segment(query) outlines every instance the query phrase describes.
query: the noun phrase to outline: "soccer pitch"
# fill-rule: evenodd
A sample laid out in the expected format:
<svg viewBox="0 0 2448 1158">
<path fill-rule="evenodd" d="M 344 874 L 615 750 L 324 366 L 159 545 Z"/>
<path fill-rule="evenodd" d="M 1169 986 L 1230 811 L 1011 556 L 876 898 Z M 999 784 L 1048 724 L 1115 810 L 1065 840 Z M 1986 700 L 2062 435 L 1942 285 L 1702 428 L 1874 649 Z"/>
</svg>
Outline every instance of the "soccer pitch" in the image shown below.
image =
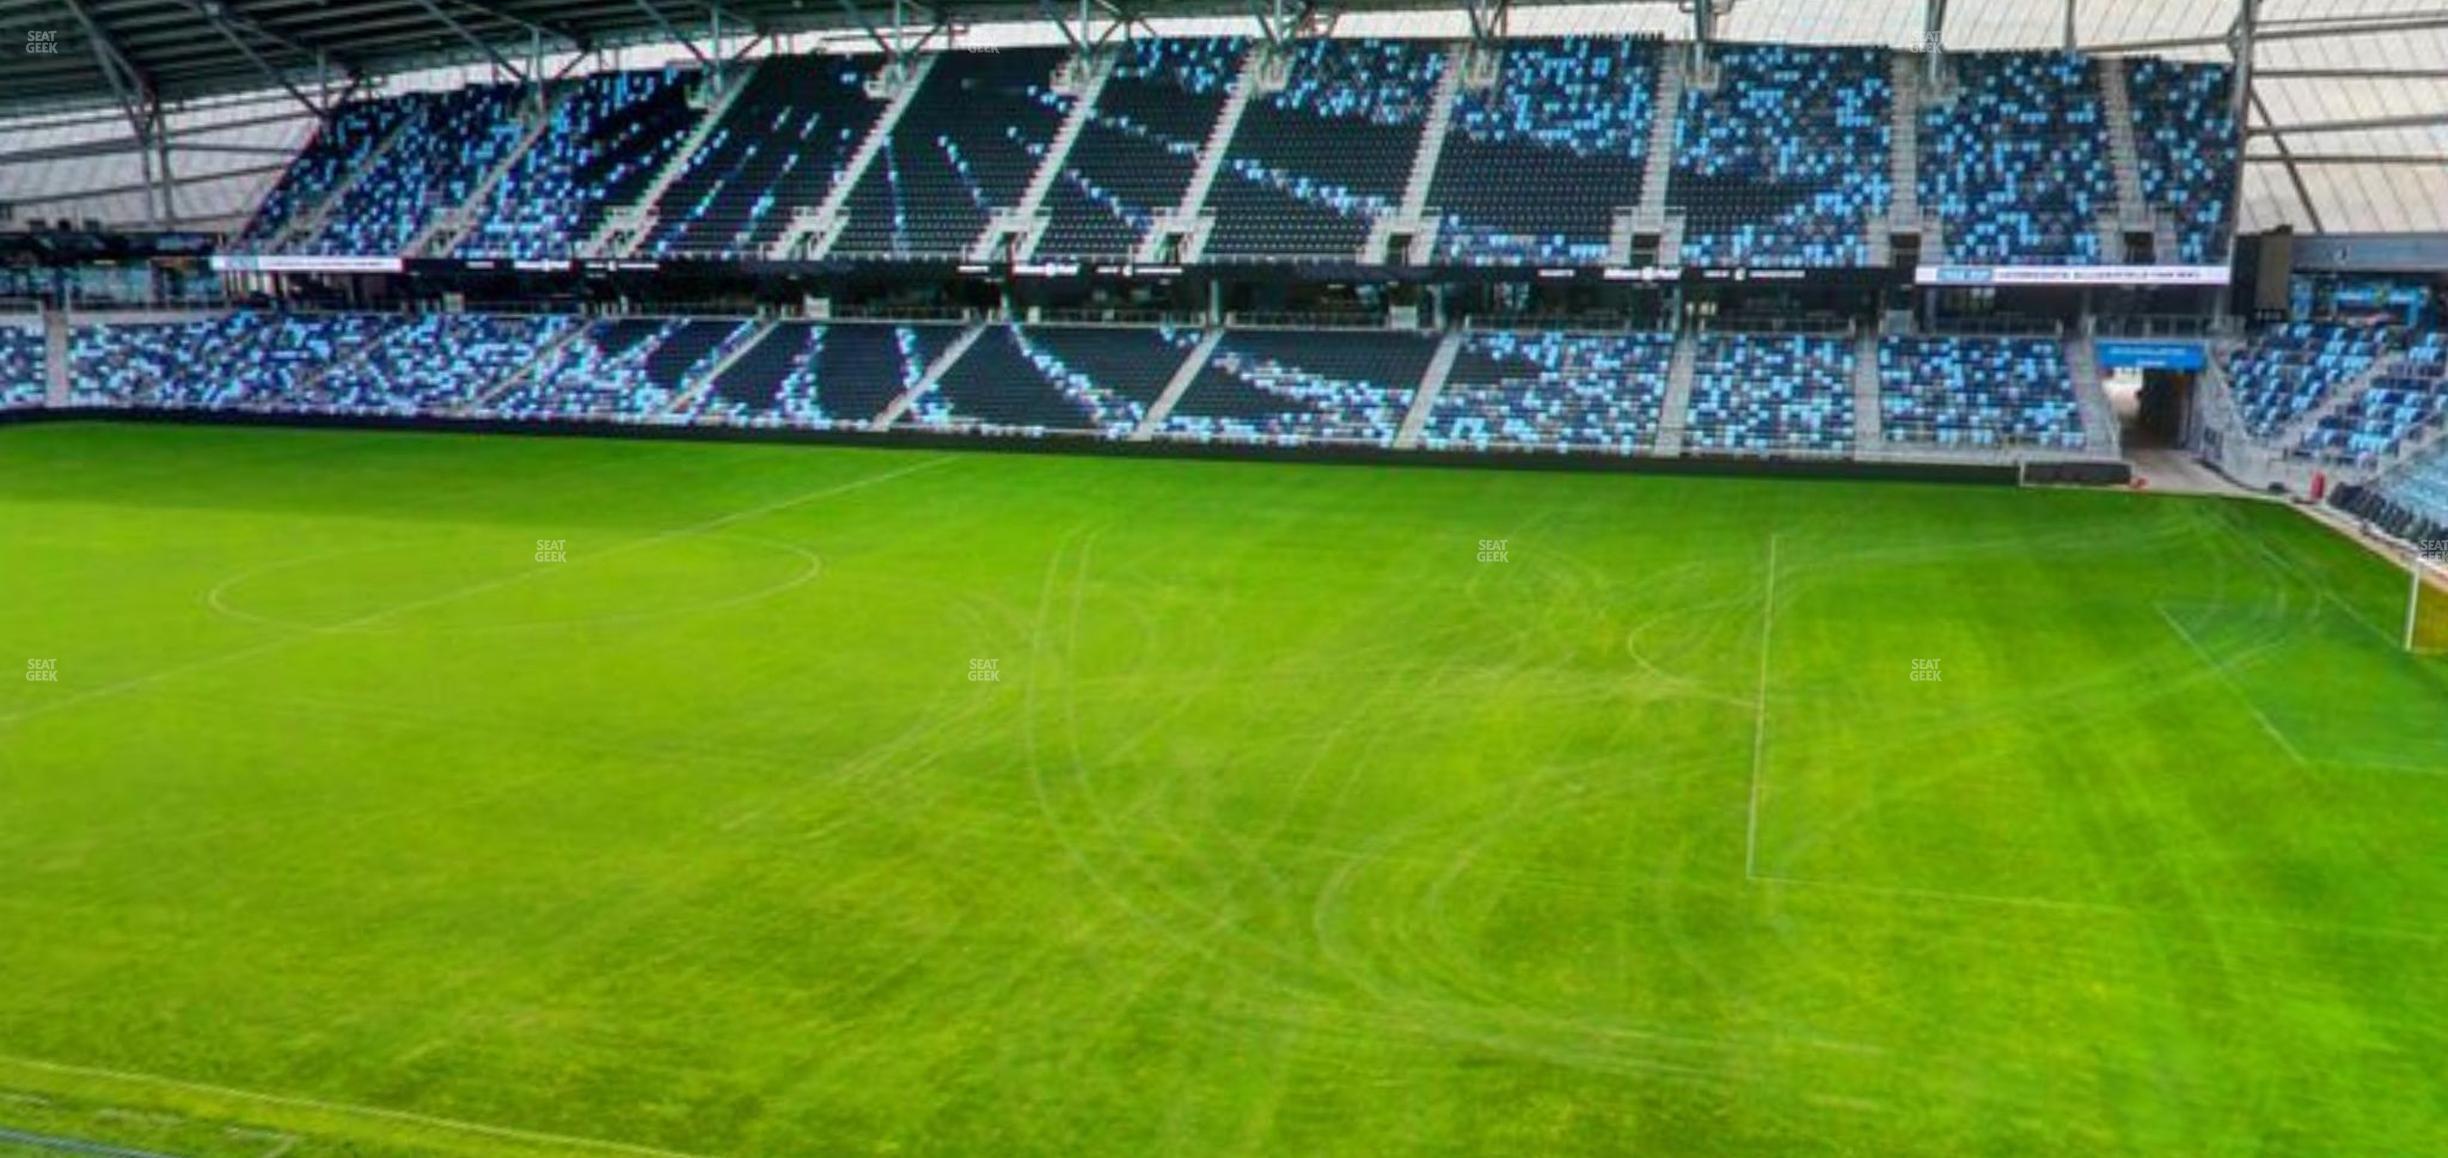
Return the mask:
<svg viewBox="0 0 2448 1158">
<path fill-rule="evenodd" d="M 559 439 L 50 424 L 0 430 L 0 1128 L 190 1154 L 1102 1154 L 2443 1153 L 2448 1129 L 2448 664 L 2395 650 L 2406 577 L 2285 509 L 2247 502 L 1941 486 L 1322 467 Z"/>
</svg>

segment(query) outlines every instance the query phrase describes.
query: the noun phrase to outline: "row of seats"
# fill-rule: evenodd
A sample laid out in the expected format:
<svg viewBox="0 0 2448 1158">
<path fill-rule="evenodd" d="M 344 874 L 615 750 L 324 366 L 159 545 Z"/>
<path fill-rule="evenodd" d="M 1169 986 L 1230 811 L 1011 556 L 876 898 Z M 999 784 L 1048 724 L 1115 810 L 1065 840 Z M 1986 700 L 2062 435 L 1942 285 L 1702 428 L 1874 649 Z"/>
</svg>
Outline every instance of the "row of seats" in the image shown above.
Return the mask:
<svg viewBox="0 0 2448 1158">
<path fill-rule="evenodd" d="M 849 195 L 846 220 L 832 252 L 841 255 L 959 258 L 980 235 L 996 211 L 1019 205 L 1072 105 L 1073 97 L 1054 91 L 1052 80 L 1069 53 L 1050 47 L 947 54 L 938 58 L 893 129 L 887 143 Z"/>
<path fill-rule="evenodd" d="M 368 163 L 372 154 L 418 105 L 406 100 L 362 100 L 348 102 L 333 110 L 298 155 L 290 162 L 239 236 L 236 248 L 258 251 L 272 244 L 289 225 L 319 205 L 350 176 Z"/>
<path fill-rule="evenodd" d="M 2242 151 L 2231 99 L 2234 69 L 2225 64 L 2177 62 L 2145 57 L 2128 68 L 2128 84 L 2142 191 L 2153 211 L 2172 222 L 2178 247 L 2173 259 L 2184 264 L 2212 264 L 2226 261 Z"/>
<path fill-rule="evenodd" d="M 1698 339 L 1684 444 L 1702 450 L 1750 453 L 1841 453 L 1855 445 L 1855 422 L 1852 386 L 1854 356 L 1851 342 L 1831 337 L 1711 334 Z"/>
<path fill-rule="evenodd" d="M 2448 543 L 2448 444 L 2432 450 L 2382 479 L 2379 490 L 2390 500 L 2419 517 L 2428 528 L 2421 533 L 2404 535 L 2410 539 Z"/>
<path fill-rule="evenodd" d="M 2115 206 L 2115 183 L 2096 60 L 2067 53 L 1966 53 L 1949 57 L 1953 86 L 1926 109 L 1920 132 L 1919 202 L 1943 222 L 1946 257 L 1957 264 L 2031 265 L 2100 264 L 2106 257 L 2097 222 Z"/>
<path fill-rule="evenodd" d="M 2435 434 L 2448 424 L 2448 331 L 2433 330 L 2411 336 L 2393 335 L 2392 348 L 2402 343 L 2403 349 L 2384 358 L 2367 388 L 2353 395 L 2306 429 L 2294 449 L 2297 454 L 2324 462 L 2373 468 L 2397 457 L 2415 441 Z"/>
<path fill-rule="evenodd" d="M 1163 426 L 1167 435 L 1199 441 L 1252 443 L 1287 446 L 1325 442 L 1391 446 L 1436 350 L 1437 338 L 1424 334 L 1376 331 L 1325 334 L 1293 331 L 1232 331 L 1225 335 L 1206 364 L 1200 368 Z"/>
<path fill-rule="evenodd" d="M 1681 258 L 1693 265 L 1780 268 L 1856 267 L 1871 264 L 1870 226 L 1887 218 L 1893 197 L 1892 148 L 1894 107 L 1889 52 L 1867 48 L 1815 48 L 1780 45 L 1726 45 L 1711 57 L 1719 77 L 1714 90 L 1694 88 L 1685 92 L 1667 205 L 1685 216 Z"/>
<path fill-rule="evenodd" d="M 1446 260 L 1476 265 L 1598 264 L 1607 260 L 1616 215 L 1640 203 L 1655 111 L 1659 46 L 1653 39 L 1573 38 L 1505 42 L 1493 85 L 1465 88 L 1457 99 L 1426 202 L 1438 220 L 1436 250 Z"/>
<path fill-rule="evenodd" d="M 456 248 L 461 256 L 521 259 L 565 259 L 577 256 L 578 245 L 592 234 L 609 207 L 635 201 L 694 125 L 699 115 L 689 102 L 694 75 L 669 70 L 603 73 L 575 82 L 554 102 L 546 129 L 486 196 L 474 226 Z"/>
<path fill-rule="evenodd" d="M 2074 383 L 2060 343 L 2050 338 L 1888 337 L 1878 345 L 1882 437 L 1889 442 L 1984 448 L 2027 446 L 2080 449 L 2086 442 Z"/>
<path fill-rule="evenodd" d="M 2230 390 L 2246 428 L 2256 437 L 2267 440 L 2329 400 L 2336 393 L 2371 371 L 2392 345 L 2392 334 L 2382 327 L 2330 322 L 2296 322 L 2265 328 L 2248 345 L 2231 354 L 2225 367 Z"/>
<path fill-rule="evenodd" d="M 1203 252 L 1208 259 L 1300 259 L 1357 260 L 1375 222 L 1399 209 L 1419 150 L 1432 99 L 1448 62 L 1446 45 L 1434 42 L 1368 39 L 1305 39 L 1289 49 L 1288 71 L 1281 90 L 1255 97 L 1244 112 L 1204 205 L 1216 220 Z"/>
<path fill-rule="evenodd" d="M 1521 332 L 1473 332 L 1465 336 L 1421 434 L 1421 446 L 1435 450 L 1533 449 L 1630 455 L 1654 450 L 1676 343 L 1671 333 L 1577 334 L 1553 331 Z"/>
<path fill-rule="evenodd" d="M 1200 155 L 1219 118 L 1248 46 L 1246 38 L 1137 39 L 1123 49 L 1046 197 L 1047 225 L 1035 253 L 1046 259 L 1127 259 L 1162 214 L 1177 208 L 1194 178 Z"/>
<path fill-rule="evenodd" d="M 47 393 L 46 353 L 44 336 L 40 328 L 0 323 L 0 409 L 42 405 Z"/>
<path fill-rule="evenodd" d="M 1675 117 L 1668 206 L 1684 216 L 1683 260 L 1700 265 L 1843 267 L 1872 259 L 1867 227 L 1893 204 L 1894 55 L 1885 49 L 1726 44 L 1716 50 L 1710 85 L 1688 88 L 1678 108 L 1654 108 L 1664 47 L 1656 40 L 1572 37 L 1503 41 L 1484 80 L 1459 86 L 1425 195 L 1441 260 L 1483 264 L 1590 264 L 1607 260 L 1617 218 L 1640 202 L 1657 116 Z M 673 179 L 648 210 L 647 254 L 739 258 L 763 255 L 828 197 L 886 106 L 870 89 L 884 65 L 879 56 L 774 56 L 756 65 L 694 149 L 674 157 L 700 121 L 693 72 L 609 73 L 557 87 L 548 124 L 477 210 L 465 255 L 563 257 L 675 164 Z M 1309 38 L 1285 48 L 1233 133 L 1204 204 L 1215 220 L 1205 251 L 1218 259 L 1356 259 L 1374 224 L 1400 206 L 1457 45 L 1436 41 Z M 1942 219 L 1948 258 L 1968 263 L 2095 263 L 2106 259 L 2099 221 L 2116 203 L 2098 61 L 2075 54 L 1959 53 L 1922 115 L 1920 203 Z M 1053 85 L 1066 48 L 941 53 L 849 198 L 836 254 L 867 257 L 956 257 L 1029 188 L 1073 103 Z M 346 104 L 293 162 L 247 229 L 255 247 L 315 222 L 291 247 L 321 254 L 394 254 L 459 206 L 526 135 L 526 89 L 488 85 Z M 1245 38 L 1126 41 L 1047 194 L 1042 255 L 1115 259 L 1129 254 L 1185 192 L 1253 47 Z M 2128 68 L 2143 193 L 2174 229 L 2178 261 L 2218 261 L 2231 223 L 2240 146 L 2224 67 L 2139 60 Z"/>
<path fill-rule="evenodd" d="M 760 64 L 731 100 L 720 119 L 686 158 L 653 209 L 654 221 L 640 249 L 655 256 L 755 257 L 784 236 L 793 208 L 813 208 L 827 197 L 842 168 L 882 112 L 883 104 L 869 95 L 866 87 L 882 66 L 880 57 L 775 57 Z"/>
<path fill-rule="evenodd" d="M 1273 444 L 1394 443 L 1442 340 L 1414 331 L 1227 330 L 1203 362 L 1190 361 L 1209 335 L 1195 328 L 996 324 L 952 356 L 965 331 L 953 324 L 784 321 L 766 327 L 746 319 L 458 314 L 295 314 L 243 311 L 190 321 L 81 325 L 74 330 L 72 382 L 78 404 L 279 409 L 404 417 L 468 413 L 522 419 L 677 420 L 816 430 L 869 428 L 911 394 L 897 421 L 905 429 L 1123 438 L 1143 429 L 1173 383 L 1186 387 L 1154 434 L 1168 438 Z M 1497 330 L 1461 334 L 1440 391 L 1421 416 L 1420 446 L 1440 450 L 1540 449 L 1566 453 L 1649 454 L 1658 444 L 1677 345 L 1675 334 Z M 1900 444 L 2081 449 L 2082 425 L 2063 351 L 2048 339 L 1892 338 L 1878 343 L 1880 402 L 1886 438 Z M 1842 453 L 1854 444 L 1854 344 L 1844 338 L 1717 333 L 1697 338 L 1684 444 L 1698 451 L 1745 453 Z M 34 384 L 26 401 L 40 403 L 41 349 L 32 330 L 0 328 L 0 373 Z"/>
<path fill-rule="evenodd" d="M 393 323 L 388 334 L 352 362 L 331 370 L 309 391 L 304 408 L 336 413 L 405 417 L 457 411 L 477 406 L 491 389 L 506 381 L 580 323 L 567 315 L 510 315 L 435 313 Z"/>
<path fill-rule="evenodd" d="M 486 412 L 513 418 L 594 418 L 633 420 L 666 412 L 690 382 L 712 369 L 734 343 L 744 339 L 755 327 L 741 319 L 624 318 L 594 321 L 572 339 L 547 350 L 517 382 L 483 407 Z"/>
<path fill-rule="evenodd" d="M 332 255 L 388 255 L 404 253 L 425 230 L 467 202 L 487 174 L 509 156 L 526 133 L 518 112 L 527 95 L 524 87 L 492 83 L 441 93 L 422 93 L 396 98 L 410 105 L 389 143 L 328 206 L 316 228 L 286 247 L 297 252 Z"/>
</svg>

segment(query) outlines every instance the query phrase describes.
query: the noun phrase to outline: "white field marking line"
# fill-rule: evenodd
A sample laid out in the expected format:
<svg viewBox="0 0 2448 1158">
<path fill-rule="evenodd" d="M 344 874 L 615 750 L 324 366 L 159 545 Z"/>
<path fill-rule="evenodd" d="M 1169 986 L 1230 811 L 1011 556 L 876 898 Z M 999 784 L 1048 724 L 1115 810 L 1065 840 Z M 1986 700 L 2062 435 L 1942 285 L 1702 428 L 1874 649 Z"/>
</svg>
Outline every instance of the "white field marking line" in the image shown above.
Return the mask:
<svg viewBox="0 0 2448 1158">
<path fill-rule="evenodd" d="M 96 699 L 110 697 L 191 672 L 227 665 L 293 646 L 298 642 L 332 633 L 356 630 L 394 616 L 448 603 L 532 579 L 547 572 L 538 567 L 375 611 L 350 621 L 271 640 L 217 656 L 207 657 L 69 696 L 50 700 L 0 717 L 0 727 Z M 620 544 L 588 557 L 601 559 L 678 538 L 703 533 L 752 518 L 872 486 L 955 461 L 958 456 L 947 454 L 875 475 L 871 475 Z"/>
<path fill-rule="evenodd" d="M 1776 602 L 1778 536 L 1773 533 L 1768 538 L 1766 584 L 1755 708 L 1755 724 L 1747 820 L 1744 870 L 1746 880 L 1757 879 L 1755 868 L 1763 781 L 1765 742 L 1767 731 L 1767 699 Z"/>
<path fill-rule="evenodd" d="M 532 1144 L 634 1155 L 644 1158 L 702 1158 L 706 1156 L 620 1142 L 499 1126 L 387 1108 L 260 1092 L 145 1073 L 74 1065 L 0 1054 L 0 1065 L 66 1076 L 100 1079 L 307 1111 L 359 1117 Z"/>
<path fill-rule="evenodd" d="M 2272 740 L 2299 766 L 2309 766 L 2310 761 L 2274 724 L 2247 692 L 2235 682 L 2227 666 L 2214 659 L 2185 627 L 2160 604 L 2154 603 L 2153 608 L 2187 646 L 2247 708 Z"/>
<path fill-rule="evenodd" d="M 2394 649 L 2403 642 L 2366 617 L 2362 612 L 2304 570 L 2300 564 L 2286 558 L 2265 542 L 2243 529 L 2230 526 L 2233 533 L 2247 542 L 2255 551 L 2289 577 L 2313 591 L 2315 605 L 2324 602 L 2333 603 L 2355 621 Z"/>
</svg>

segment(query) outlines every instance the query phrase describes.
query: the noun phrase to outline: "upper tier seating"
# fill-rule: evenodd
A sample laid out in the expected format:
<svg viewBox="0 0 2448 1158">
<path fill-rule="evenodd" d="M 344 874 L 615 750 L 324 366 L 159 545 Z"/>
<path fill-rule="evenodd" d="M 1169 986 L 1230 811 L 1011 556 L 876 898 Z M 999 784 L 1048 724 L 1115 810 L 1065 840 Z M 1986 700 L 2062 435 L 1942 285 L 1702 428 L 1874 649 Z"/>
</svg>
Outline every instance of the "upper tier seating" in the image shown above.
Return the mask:
<svg viewBox="0 0 2448 1158">
<path fill-rule="evenodd" d="M 1399 209 L 1420 143 L 1432 96 L 1448 63 L 1445 44 L 1419 41 L 1303 39 L 1289 49 L 1289 74 L 1283 90 L 1253 98 L 1239 123 L 1205 205 L 1216 218 L 1204 257 L 1220 260 L 1261 258 L 1357 261 L 1375 220 Z"/>
<path fill-rule="evenodd" d="M 1712 334 L 1698 339 L 1685 445 L 1702 450 L 1766 453 L 1838 453 L 1852 448 L 1855 438 L 1852 381 L 1854 356 L 1851 341 L 1836 338 L 1780 335 Z"/>
<path fill-rule="evenodd" d="M 428 227 L 467 201 L 485 176 L 517 146 L 525 129 L 517 113 L 525 91 L 517 85 L 480 85 L 441 93 L 421 93 L 395 98 L 411 106 L 396 139 L 333 204 L 315 234 L 292 247 L 302 252 L 341 255 L 400 255 Z"/>
<path fill-rule="evenodd" d="M 486 409 L 508 417 L 641 419 L 662 413 L 700 376 L 711 369 L 733 343 L 744 339 L 754 324 L 736 319 L 625 318 L 595 322 L 571 341 L 541 358 L 527 377 L 491 403 Z"/>
<path fill-rule="evenodd" d="M 2158 255 L 2160 261 L 2212 265 L 2226 260 L 2241 155 L 2240 136 L 2230 103 L 2233 69 L 2224 64 L 2190 64 L 2143 57 L 2128 69 L 2128 83 L 2143 192 L 2155 212 L 2173 220 L 2178 252 Z"/>
<path fill-rule="evenodd" d="M 1654 448 L 1675 345 L 1673 334 L 1574 334 L 1550 331 L 1525 333 L 1497 331 L 1466 334 L 1444 385 L 1433 404 L 1419 444 L 1429 450 L 1483 450 L 1505 448 L 1638 454 Z"/>
<path fill-rule="evenodd" d="M 2053 339 L 2030 338 L 1887 337 L 1878 347 L 1882 436 L 1889 442 L 1987 448 L 2025 446 L 2079 450 L 2086 442 L 2074 384 L 2061 344 Z"/>
<path fill-rule="evenodd" d="M 1876 48 L 1813 48 L 1779 45 L 1726 45 L 1711 55 L 1720 79 L 1715 91 L 1690 88 L 1683 97 L 1668 205 L 1685 216 L 1682 255 L 1685 264 L 1728 267 L 1821 268 L 1869 265 L 1869 223 L 1887 218 L 1893 195 L 1892 168 L 1893 100 L 1890 53 Z"/>
<path fill-rule="evenodd" d="M 290 223 L 319 204 L 351 174 L 367 164 L 369 155 L 417 107 L 412 101 L 381 99 L 348 102 L 336 109 L 280 177 L 242 233 L 235 249 L 258 249 L 271 243 Z"/>
<path fill-rule="evenodd" d="M 2246 347 L 2231 355 L 2226 371 L 2234 400 L 2247 429 L 2264 441 L 2278 435 L 2282 429 L 2326 402 L 2336 391 L 2368 373 L 2390 346 L 2388 332 L 2376 327 L 2320 322 L 2297 322 L 2265 329 Z"/>
<path fill-rule="evenodd" d="M 654 206 L 655 223 L 640 249 L 649 254 L 753 258 L 782 237 L 796 208 L 812 210 L 824 201 L 844 166 L 885 107 L 864 89 L 884 64 L 880 56 L 776 56 L 760 63 L 714 127 L 687 159 Z"/>
<path fill-rule="evenodd" d="M 1053 259 L 1128 258 L 1159 215 L 1177 207 L 1195 174 L 1200 152 L 1213 129 L 1249 46 L 1245 37 L 1199 39 L 1138 39 L 1124 47 L 1045 200 L 1049 220 L 1036 254 Z"/>
<path fill-rule="evenodd" d="M 778 325 L 726 369 L 699 400 L 694 415 L 737 424 L 830 430 L 863 428 L 880 416 L 898 396 L 919 384 L 928 369 L 957 339 L 961 331 L 956 326 L 788 322 Z"/>
<path fill-rule="evenodd" d="M 1438 339 L 1432 335 L 1384 331 L 1317 332 L 1244 330 L 1228 332 L 1168 416 L 1163 427 L 1168 436 L 1201 440 L 1296 445 L 1311 442 L 1351 442 L 1390 446 L 1433 357 Z"/>
<path fill-rule="evenodd" d="M 0 409 L 42 405 L 47 393 L 45 336 L 40 328 L 0 322 Z"/>
<path fill-rule="evenodd" d="M 618 72 L 593 75 L 575 83 L 553 107 L 548 128 L 513 165 L 480 205 L 478 223 L 460 242 L 457 251 L 461 256 L 524 259 L 569 259 L 602 220 L 608 208 L 637 198 L 700 117 L 687 98 L 695 76 L 668 69 L 657 72 Z"/>
<path fill-rule="evenodd" d="M 506 381 L 578 322 L 564 315 L 505 315 L 432 313 L 394 324 L 386 338 L 352 362 L 332 369 L 312 389 L 305 404 L 310 408 L 343 413 L 412 416 L 449 413 L 474 406 L 487 391 Z"/>
<path fill-rule="evenodd" d="M 1965 53 L 1949 57 L 1955 79 L 1951 97 L 1936 99 L 1925 112 L 1920 141 L 1919 200 L 1925 212 L 1935 212 L 1943 221 L 1945 259 L 1954 264 L 2033 265 L 2095 265 L 2105 260 L 2098 221 L 2115 206 L 2115 183 L 2095 62 L 2086 57 L 2056 53 Z"/>
<path fill-rule="evenodd" d="M 1439 219 L 1436 249 L 1445 260 L 1489 265 L 1600 264 L 1607 260 L 1615 215 L 1640 201 L 1653 122 L 1659 47 L 1655 41 L 1576 37 L 1506 42 L 1494 86 L 1484 89 L 1465 88 L 1458 96 L 1427 201 Z"/>
<path fill-rule="evenodd" d="M 837 255 L 959 258 L 982 233 L 995 210 L 1017 207 L 1074 101 L 1052 90 L 1053 77 L 1069 52 L 1055 48 L 1026 48 L 984 52 L 955 52 L 939 56 L 882 149 L 848 199 L 847 219 L 832 252 Z"/>
<path fill-rule="evenodd" d="M 1109 438 L 1126 437 L 1138 427 L 1199 335 L 1193 331 L 1074 327 L 1020 327 L 1005 325 L 989 329 L 904 416 L 905 425 L 1005 434 L 1094 433 Z"/>
</svg>

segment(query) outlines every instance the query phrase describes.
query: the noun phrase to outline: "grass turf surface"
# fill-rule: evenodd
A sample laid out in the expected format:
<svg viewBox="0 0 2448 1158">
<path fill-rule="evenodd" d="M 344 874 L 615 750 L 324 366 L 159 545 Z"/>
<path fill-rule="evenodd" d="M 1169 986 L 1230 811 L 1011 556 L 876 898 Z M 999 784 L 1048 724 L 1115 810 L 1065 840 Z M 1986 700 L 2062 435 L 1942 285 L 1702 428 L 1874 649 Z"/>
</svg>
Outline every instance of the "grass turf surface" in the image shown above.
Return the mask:
<svg viewBox="0 0 2448 1158">
<path fill-rule="evenodd" d="M 1056 1154 L 2441 1152 L 2448 1140 L 2448 664 L 2393 651 L 2405 577 L 2282 508 L 2237 502 L 1979 488 L 1335 468 L 418 435 L 46 425 L 0 430 L 0 660 L 57 659 L 57 682 L 0 681 L 0 1126 L 203 1154 L 612 1152 Z M 536 563 L 536 539 L 566 539 L 567 563 Z"/>
</svg>

